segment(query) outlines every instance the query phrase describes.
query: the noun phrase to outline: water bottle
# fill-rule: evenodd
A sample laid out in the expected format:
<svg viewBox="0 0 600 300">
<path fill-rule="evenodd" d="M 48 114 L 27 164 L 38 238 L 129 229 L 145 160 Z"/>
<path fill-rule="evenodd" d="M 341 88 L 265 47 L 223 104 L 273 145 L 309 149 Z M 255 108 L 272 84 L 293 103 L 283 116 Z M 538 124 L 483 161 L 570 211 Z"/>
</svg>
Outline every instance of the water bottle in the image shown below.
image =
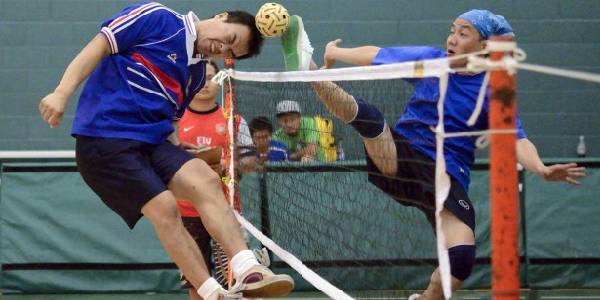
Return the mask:
<svg viewBox="0 0 600 300">
<path fill-rule="evenodd" d="M 576 151 L 577 152 L 577 156 L 581 158 L 586 156 L 586 149 L 585 140 L 583 135 L 579 135 L 579 140 Z"/>
<path fill-rule="evenodd" d="M 342 161 L 345 160 L 345 155 L 344 150 L 342 144 L 342 140 L 340 139 L 337 143 L 337 150 L 336 148 L 337 154 L 337 159 L 338 161 Z"/>
</svg>

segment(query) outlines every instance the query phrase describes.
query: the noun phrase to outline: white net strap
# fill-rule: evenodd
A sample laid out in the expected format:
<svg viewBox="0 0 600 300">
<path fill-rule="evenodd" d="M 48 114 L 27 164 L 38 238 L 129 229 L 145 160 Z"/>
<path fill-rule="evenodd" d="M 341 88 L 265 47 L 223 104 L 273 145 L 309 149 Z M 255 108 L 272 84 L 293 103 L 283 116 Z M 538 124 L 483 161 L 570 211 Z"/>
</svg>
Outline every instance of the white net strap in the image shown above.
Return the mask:
<svg viewBox="0 0 600 300">
<path fill-rule="evenodd" d="M 232 78 L 243 81 L 266 82 L 303 82 L 326 81 L 346 81 L 409 78 L 438 77 L 451 71 L 448 58 L 439 59 L 407 62 L 401 63 L 372 66 L 350 67 L 346 68 L 305 71 L 279 72 L 247 72 L 228 69 L 220 72 L 225 72 Z"/>
<path fill-rule="evenodd" d="M 545 66 L 532 64 L 520 63 L 515 66 L 519 69 L 540 73 L 557 76 L 587 81 L 598 83 L 600 83 L 600 74 L 578 71 L 564 69 Z"/>
<path fill-rule="evenodd" d="M 484 101 L 485 100 L 485 96 L 491 73 L 488 71 L 485 75 L 481 86 L 480 89 L 475 108 L 471 116 L 467 122 L 468 127 L 469 126 L 473 126 L 476 122 L 482 110 Z"/>
<path fill-rule="evenodd" d="M 449 194 L 450 188 L 450 179 L 446 171 L 446 166 L 444 152 L 444 141 L 445 137 L 444 118 L 444 101 L 447 89 L 448 79 L 448 73 L 439 78 L 440 99 L 437 104 L 438 108 L 438 124 L 436 127 L 436 132 L 441 134 L 436 134 L 436 155 L 435 178 L 435 199 L 436 206 L 435 215 L 436 221 L 437 249 L 439 266 L 442 282 L 443 293 L 448 300 L 451 296 L 452 292 L 451 287 L 451 279 L 449 257 L 446 245 L 446 239 L 442 229 L 442 225 L 441 212 L 444 207 L 444 203 Z"/>
<path fill-rule="evenodd" d="M 242 226 L 265 246 L 290 266 L 298 272 L 301 276 L 315 287 L 333 299 L 340 300 L 348 300 L 353 298 L 324 279 L 304 265 L 301 261 L 292 254 L 283 249 L 263 234 L 255 227 L 238 213 L 234 211 L 235 216 Z"/>
</svg>

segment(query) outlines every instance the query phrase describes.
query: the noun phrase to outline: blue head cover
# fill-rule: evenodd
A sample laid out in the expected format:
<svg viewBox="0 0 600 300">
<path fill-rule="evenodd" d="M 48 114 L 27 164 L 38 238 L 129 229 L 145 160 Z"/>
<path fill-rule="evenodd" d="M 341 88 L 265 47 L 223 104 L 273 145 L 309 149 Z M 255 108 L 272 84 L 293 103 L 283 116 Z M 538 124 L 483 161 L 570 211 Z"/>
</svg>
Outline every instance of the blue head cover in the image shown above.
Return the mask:
<svg viewBox="0 0 600 300">
<path fill-rule="evenodd" d="M 479 32 L 483 39 L 489 39 L 492 35 L 505 36 L 514 36 L 514 34 L 511 26 L 502 15 L 497 15 L 487 10 L 482 10 L 474 9 L 460 15 L 457 19 L 463 19 L 471 23 L 478 32 Z"/>
</svg>

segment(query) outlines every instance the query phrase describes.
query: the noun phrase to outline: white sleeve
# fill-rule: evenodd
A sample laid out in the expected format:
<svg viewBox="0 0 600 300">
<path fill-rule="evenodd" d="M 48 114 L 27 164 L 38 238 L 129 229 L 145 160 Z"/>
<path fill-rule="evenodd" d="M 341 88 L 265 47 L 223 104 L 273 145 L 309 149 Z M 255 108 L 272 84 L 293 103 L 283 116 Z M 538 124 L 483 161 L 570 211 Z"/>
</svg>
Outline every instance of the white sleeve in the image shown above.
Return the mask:
<svg viewBox="0 0 600 300">
<path fill-rule="evenodd" d="M 248 125 L 244 118 L 240 116 L 240 121 L 238 130 L 237 141 L 238 146 L 253 146 L 253 142 L 250 133 Z"/>
</svg>

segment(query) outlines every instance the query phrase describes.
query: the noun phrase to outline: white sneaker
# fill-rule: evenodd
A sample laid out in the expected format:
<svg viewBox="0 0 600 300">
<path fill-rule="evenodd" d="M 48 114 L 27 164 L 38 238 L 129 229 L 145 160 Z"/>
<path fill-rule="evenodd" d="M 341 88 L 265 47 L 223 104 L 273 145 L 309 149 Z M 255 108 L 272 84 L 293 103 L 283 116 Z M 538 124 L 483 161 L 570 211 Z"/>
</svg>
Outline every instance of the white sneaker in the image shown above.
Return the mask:
<svg viewBox="0 0 600 300">
<path fill-rule="evenodd" d="M 222 288 L 220 288 L 217 292 L 216 299 L 219 300 L 239 300 L 243 299 L 243 297 L 241 293 L 237 293 L 231 292 Z M 211 298 L 215 294 L 211 294 Z"/>
<path fill-rule="evenodd" d="M 248 270 L 238 278 L 236 278 L 236 282 L 229 290 L 235 293 L 242 293 L 244 297 L 251 298 L 263 298 L 282 297 L 287 295 L 293 290 L 294 282 L 290 276 L 283 274 L 275 274 L 268 268 L 262 265 L 255 265 Z"/>
</svg>

